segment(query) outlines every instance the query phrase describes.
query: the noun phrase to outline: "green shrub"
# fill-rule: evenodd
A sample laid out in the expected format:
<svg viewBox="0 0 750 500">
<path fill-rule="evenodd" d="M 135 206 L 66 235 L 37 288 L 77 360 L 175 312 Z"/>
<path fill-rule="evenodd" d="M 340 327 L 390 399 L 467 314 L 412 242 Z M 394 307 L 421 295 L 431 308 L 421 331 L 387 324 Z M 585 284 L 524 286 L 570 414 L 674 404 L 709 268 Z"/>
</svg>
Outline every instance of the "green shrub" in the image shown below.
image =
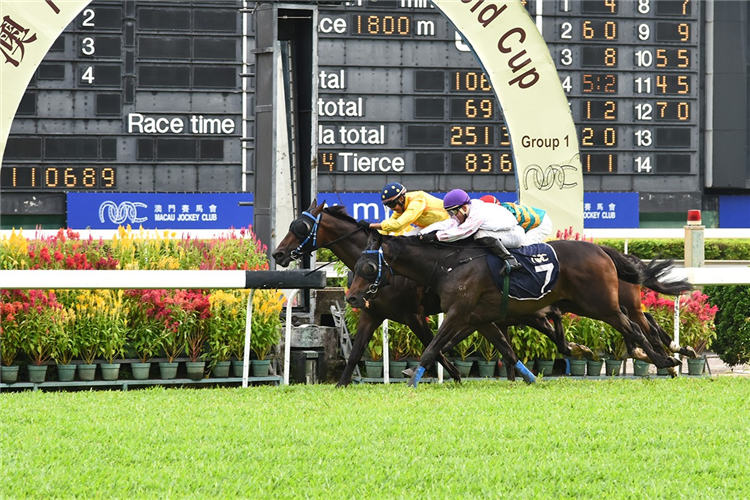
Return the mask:
<svg viewBox="0 0 750 500">
<path fill-rule="evenodd" d="M 671 258 L 681 261 L 684 257 L 684 240 L 676 239 L 628 239 L 628 253 L 639 257 L 645 260 L 649 260 L 654 258 L 663 259 Z M 750 246 L 744 240 L 736 239 L 705 239 L 705 260 L 750 260 Z M 597 244 L 609 246 L 623 252 L 625 239 L 602 239 L 593 240 Z"/>
<path fill-rule="evenodd" d="M 707 286 L 704 290 L 708 296 L 711 304 L 718 306 L 719 310 L 716 315 L 715 321 L 717 336 L 713 344 L 713 348 L 723 361 L 732 366 L 750 362 L 750 285 L 723 285 L 721 286 Z"/>
</svg>

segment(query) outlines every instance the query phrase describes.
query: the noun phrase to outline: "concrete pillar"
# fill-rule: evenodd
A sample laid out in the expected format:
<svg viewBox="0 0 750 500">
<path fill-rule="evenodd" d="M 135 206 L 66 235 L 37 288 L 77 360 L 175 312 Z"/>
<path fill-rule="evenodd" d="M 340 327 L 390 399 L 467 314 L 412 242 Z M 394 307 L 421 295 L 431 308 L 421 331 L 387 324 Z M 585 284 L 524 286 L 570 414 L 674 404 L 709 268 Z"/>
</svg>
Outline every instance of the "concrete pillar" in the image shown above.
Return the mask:
<svg viewBox="0 0 750 500">
<path fill-rule="evenodd" d="M 684 228 L 685 230 L 684 251 L 685 267 L 704 267 L 705 258 L 704 239 L 704 233 L 705 227 L 701 223 L 701 217 L 700 210 L 689 210 L 687 224 Z"/>
</svg>

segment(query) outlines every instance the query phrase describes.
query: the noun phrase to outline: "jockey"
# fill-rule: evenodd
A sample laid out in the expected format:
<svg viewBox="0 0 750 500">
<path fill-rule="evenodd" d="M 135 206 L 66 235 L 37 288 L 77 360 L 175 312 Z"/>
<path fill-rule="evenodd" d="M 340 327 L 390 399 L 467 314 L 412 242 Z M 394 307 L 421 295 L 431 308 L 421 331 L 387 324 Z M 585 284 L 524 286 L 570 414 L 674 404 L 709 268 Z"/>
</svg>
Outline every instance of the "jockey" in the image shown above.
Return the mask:
<svg viewBox="0 0 750 500">
<path fill-rule="evenodd" d="M 548 238 L 553 228 L 553 223 L 548 213 L 541 209 L 529 206 L 506 202 L 501 202 L 495 197 L 491 195 L 485 195 L 479 199 L 485 202 L 497 204 L 503 206 L 515 216 L 519 224 L 526 233 L 525 245 L 544 242 Z"/>
<path fill-rule="evenodd" d="M 445 196 L 443 203 L 446 210 L 451 216 L 449 220 L 433 224 L 420 232 L 420 239 L 424 241 L 432 241 L 451 242 L 472 236 L 476 242 L 488 248 L 508 263 L 511 270 L 517 269 L 521 266 L 507 248 L 517 248 L 523 245 L 525 239 L 523 231 L 512 214 L 503 207 L 478 200 L 472 200 L 464 190 L 454 189 Z"/>
<path fill-rule="evenodd" d="M 443 201 L 423 191 L 409 191 L 400 183 L 394 182 L 386 185 L 381 191 L 381 198 L 383 205 L 392 210 L 392 215 L 380 223 L 370 223 L 364 220 L 357 221 L 359 226 L 378 230 L 385 234 L 401 235 L 412 231 L 414 225 L 421 229 L 437 222 L 446 220 L 450 217 L 443 207 Z"/>
</svg>

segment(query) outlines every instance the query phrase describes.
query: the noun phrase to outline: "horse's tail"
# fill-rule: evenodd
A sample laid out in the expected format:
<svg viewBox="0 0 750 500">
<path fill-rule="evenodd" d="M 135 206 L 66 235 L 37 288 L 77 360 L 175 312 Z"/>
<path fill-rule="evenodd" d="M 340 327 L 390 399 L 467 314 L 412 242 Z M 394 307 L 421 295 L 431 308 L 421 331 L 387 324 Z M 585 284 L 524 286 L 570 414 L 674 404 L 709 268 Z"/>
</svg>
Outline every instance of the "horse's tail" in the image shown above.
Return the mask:
<svg viewBox="0 0 750 500">
<path fill-rule="evenodd" d="M 669 273 L 674 266 L 673 258 L 657 263 L 656 259 L 643 266 L 642 272 L 644 277 L 642 285 L 658 293 L 668 295 L 678 295 L 685 291 L 689 291 L 693 289 L 693 285 L 685 278 L 678 280 L 666 282 L 662 281 L 662 278 Z"/>
<path fill-rule="evenodd" d="M 600 247 L 611 259 L 615 265 L 619 279 L 629 283 L 641 285 L 645 279 L 643 272 L 644 267 L 639 259 L 637 264 L 634 259 L 627 255 L 622 253 L 615 249 L 607 246 L 600 245 Z"/>
<path fill-rule="evenodd" d="M 685 291 L 689 291 L 693 289 L 693 285 L 685 278 L 678 280 L 665 282 L 661 279 L 670 272 L 674 266 L 674 259 L 669 259 L 659 262 L 653 260 L 646 265 L 636 256 L 627 254 L 623 254 L 613 248 L 602 246 L 600 247 L 611 257 L 617 267 L 617 259 L 624 259 L 630 261 L 633 266 L 637 267 L 641 276 L 642 280 L 639 284 L 658 293 L 666 295 L 678 295 Z M 622 277 L 618 267 L 618 277 L 631 283 L 635 282 Z"/>
</svg>

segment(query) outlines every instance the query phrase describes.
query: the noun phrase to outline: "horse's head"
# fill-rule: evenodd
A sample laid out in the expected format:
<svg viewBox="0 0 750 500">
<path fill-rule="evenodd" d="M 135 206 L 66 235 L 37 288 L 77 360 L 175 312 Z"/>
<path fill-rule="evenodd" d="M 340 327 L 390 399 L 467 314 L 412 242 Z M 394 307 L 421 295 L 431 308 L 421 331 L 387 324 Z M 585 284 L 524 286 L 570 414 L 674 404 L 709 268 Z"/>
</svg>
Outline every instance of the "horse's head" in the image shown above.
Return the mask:
<svg viewBox="0 0 750 500">
<path fill-rule="evenodd" d="M 284 238 L 272 254 L 278 265 L 286 267 L 290 261 L 311 253 L 320 248 L 328 247 L 343 261 L 351 266 L 360 254 L 372 232 L 365 230 L 357 224 L 357 221 L 347 214 L 344 205 L 337 205 L 326 207 L 324 203 L 317 205 L 314 201 L 311 206 L 290 224 L 289 232 Z"/>
<path fill-rule="evenodd" d="M 353 273 L 353 279 L 348 289 L 346 301 L 353 307 L 361 308 L 369 306 L 369 301 L 373 299 L 381 288 L 390 284 L 394 276 L 393 272 L 388 264 L 385 260 L 382 249 L 382 238 L 379 238 L 371 247 L 363 251 L 361 256 L 355 266 Z"/>
<path fill-rule="evenodd" d="M 272 254 L 272 255 L 278 266 L 287 267 L 291 261 L 297 259 L 302 255 L 316 250 L 318 226 L 324 206 L 324 204 L 318 205 L 315 199 L 310 207 L 296 218 L 290 225 L 289 231 L 279 244 Z"/>
</svg>

